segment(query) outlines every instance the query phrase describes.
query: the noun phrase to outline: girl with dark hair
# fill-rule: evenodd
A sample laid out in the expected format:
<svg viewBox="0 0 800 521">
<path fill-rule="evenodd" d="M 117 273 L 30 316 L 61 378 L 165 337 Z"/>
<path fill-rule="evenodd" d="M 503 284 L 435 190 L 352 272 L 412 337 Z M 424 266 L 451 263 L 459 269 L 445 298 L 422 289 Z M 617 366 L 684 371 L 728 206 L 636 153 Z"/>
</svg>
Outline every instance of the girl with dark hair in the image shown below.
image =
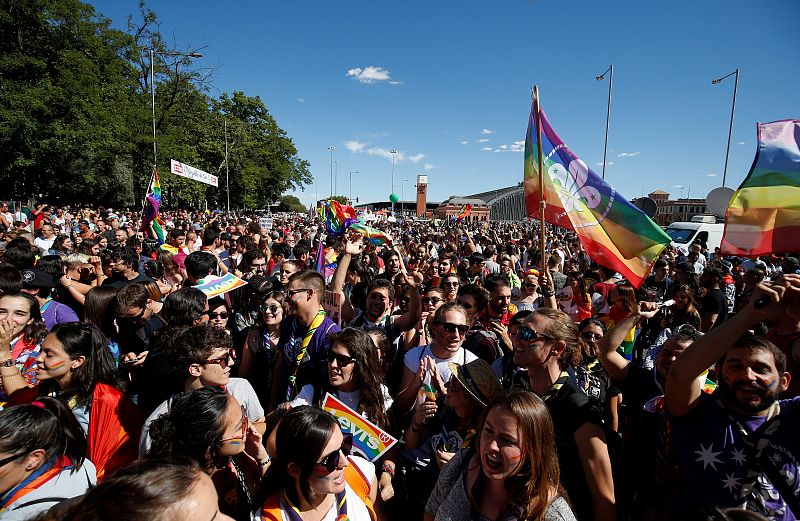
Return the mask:
<svg viewBox="0 0 800 521">
<path fill-rule="evenodd" d="M 96 481 L 96 470 L 93 464 L 86 459 L 87 441 L 76 419 L 64 403 L 53 398 L 42 397 L 30 404 L 13 406 L 0 411 L 0 513 L 0 517 L 7 521 L 24 520 L 47 510 L 61 501 L 83 495 Z"/>
<path fill-rule="evenodd" d="M 424 520 L 445 519 L 480 519 L 571 521 L 576 519 L 566 499 L 560 483 L 560 469 L 553 424 L 547 407 L 541 399 L 533 393 L 517 391 L 496 399 L 489 404 L 480 422 L 477 439 L 471 448 L 456 455 L 443 470 L 425 508 Z"/>
<path fill-rule="evenodd" d="M 86 296 L 84 303 L 84 314 L 85 322 L 96 325 L 107 339 L 109 349 L 116 363 L 119 363 L 120 351 L 119 346 L 117 341 L 118 337 L 118 332 L 114 320 L 113 303 L 116 295 L 119 289 L 109 286 L 97 286 L 90 289 Z"/>
<path fill-rule="evenodd" d="M 185 287 L 175 291 L 165 300 L 161 315 L 170 328 L 183 327 L 190 327 L 207 321 L 208 304 L 206 295 L 201 291 L 193 287 Z"/>
<path fill-rule="evenodd" d="M 67 235 L 58 235 L 55 240 L 51 248 L 48 253 L 49 254 L 63 256 L 61 257 L 71 254 L 74 246 L 71 238 Z"/>
<path fill-rule="evenodd" d="M 137 442 L 143 419 L 137 408 L 123 395 L 116 378 L 116 367 L 107 345 L 107 340 L 96 326 L 88 324 L 68 323 L 57 326 L 42 342 L 41 350 L 35 360 L 37 384 L 31 388 L 14 365 L 6 362 L 12 358 L 9 348 L 11 339 L 20 328 L 9 321 L 0 322 L 0 374 L 11 404 L 29 403 L 41 396 L 56 396 L 69 406 L 88 438 L 89 448 L 87 456 L 96 466 L 98 479 L 135 459 L 137 455 Z"/>
<path fill-rule="evenodd" d="M 208 315 L 210 324 L 224 331 L 229 331 L 228 324 L 232 317 L 228 304 L 223 297 L 215 297 L 209 300 L 209 308 Z"/>
<path fill-rule="evenodd" d="M 13 366 L 19 371 L 26 385 L 34 385 L 36 381 L 35 359 L 39 354 L 42 340 L 47 336 L 47 329 L 41 317 L 39 305 L 34 297 L 26 293 L 21 293 L 14 295 L 0 295 L 0 323 L 8 320 L 7 327 L 15 327 L 15 336 L 9 339 L 10 345 L 10 357 L 13 361 Z M 0 401 L 5 401 L 10 393 L 7 390 L 4 379 L 0 383 Z M 1 345 L 0 351 L 7 346 Z"/>
<path fill-rule="evenodd" d="M 100 255 L 100 251 L 101 249 L 98 243 L 93 239 L 85 239 L 78 245 L 77 252 L 81 253 L 91 257 Z"/>
<path fill-rule="evenodd" d="M 580 342 L 580 361 L 573 366 L 577 384 L 602 414 L 607 423 L 614 431 L 618 431 L 618 408 L 620 401 L 620 392 L 614 385 L 610 377 L 600 363 L 600 351 L 597 344 L 607 331 L 605 325 L 600 319 L 592 317 L 583 320 L 577 327 L 584 342 Z"/>
<path fill-rule="evenodd" d="M 237 400 L 223 389 L 212 387 L 203 387 L 175 397 L 168 412 L 153 420 L 150 426 L 151 447 L 146 457 L 187 457 L 197 462 L 202 470 L 211 477 L 220 499 L 219 510 L 239 521 L 249 520 L 254 504 L 253 495 L 270 460 L 258 432 L 250 423 L 242 407 Z"/>
<path fill-rule="evenodd" d="M 637 313 L 638 307 L 635 290 L 631 284 L 625 280 L 616 284 L 614 288 L 610 291 L 608 301 L 610 308 L 607 315 L 601 318 L 606 325 L 607 329 L 611 329 L 614 325 L 620 322 L 633 313 Z M 625 339 L 622 343 L 621 348 L 626 359 L 631 361 L 637 332 L 637 327 L 633 327 L 628 333 Z"/>
<path fill-rule="evenodd" d="M 285 297 L 282 291 L 270 291 L 263 294 L 255 289 L 251 297 L 251 304 L 257 313 L 254 324 L 247 332 L 241 352 L 241 362 L 238 375 L 249 380 L 264 404 L 269 402 L 272 383 L 272 376 L 279 351 L 277 347 L 281 333 L 281 324 L 285 314 Z"/>
<path fill-rule="evenodd" d="M 374 503 L 377 489 L 374 485 L 374 470 L 368 461 L 354 457 L 349 457 L 352 446 L 352 436 L 343 434 L 335 418 L 323 410 L 308 406 L 300 406 L 286 413 L 279 423 L 275 437 L 276 455 L 264 480 L 258 502 L 260 508 L 255 518 L 264 521 L 300 521 L 306 519 L 347 519 L 351 521 L 375 521 Z"/>
</svg>

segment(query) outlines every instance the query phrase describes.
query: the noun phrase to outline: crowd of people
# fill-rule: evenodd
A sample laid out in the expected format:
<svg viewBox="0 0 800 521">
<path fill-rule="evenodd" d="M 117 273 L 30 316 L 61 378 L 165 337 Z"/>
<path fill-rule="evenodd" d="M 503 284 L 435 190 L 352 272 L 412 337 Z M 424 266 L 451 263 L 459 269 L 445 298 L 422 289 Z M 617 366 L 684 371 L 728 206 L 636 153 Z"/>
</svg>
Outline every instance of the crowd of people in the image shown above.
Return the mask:
<svg viewBox="0 0 800 521">
<path fill-rule="evenodd" d="M 792 520 L 800 518 L 800 261 L 790 253 L 753 258 L 725 257 L 701 243 L 664 250 L 640 288 L 591 258 L 573 232 L 546 226 L 543 253 L 538 222 L 384 222 L 377 224 L 387 240 L 367 240 L 357 232 L 330 234 L 320 216 L 275 214 L 266 228 L 258 216 L 176 210 L 161 214 L 166 234 L 163 245 L 142 227 L 138 211 L 44 205 L 17 208 L 2 204 L 0 216 L 0 519 L 19 520 L 433 520 Z M 352 433 L 321 405 L 330 394 L 398 442 L 373 461 L 357 450 Z M 230 273 L 247 284 L 211 298 L 200 287 Z"/>
</svg>

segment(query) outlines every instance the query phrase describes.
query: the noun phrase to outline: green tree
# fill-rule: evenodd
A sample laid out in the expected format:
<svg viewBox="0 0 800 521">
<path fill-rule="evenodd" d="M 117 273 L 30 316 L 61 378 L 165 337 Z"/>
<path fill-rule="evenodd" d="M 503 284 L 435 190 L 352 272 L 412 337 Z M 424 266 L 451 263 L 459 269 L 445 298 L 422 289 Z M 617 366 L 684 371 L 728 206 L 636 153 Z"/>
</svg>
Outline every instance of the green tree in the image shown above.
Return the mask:
<svg viewBox="0 0 800 521">
<path fill-rule="evenodd" d="M 279 198 L 279 210 L 282 211 L 298 212 L 303 213 L 307 211 L 306 207 L 304 206 L 296 196 L 290 195 L 284 195 Z"/>
</svg>

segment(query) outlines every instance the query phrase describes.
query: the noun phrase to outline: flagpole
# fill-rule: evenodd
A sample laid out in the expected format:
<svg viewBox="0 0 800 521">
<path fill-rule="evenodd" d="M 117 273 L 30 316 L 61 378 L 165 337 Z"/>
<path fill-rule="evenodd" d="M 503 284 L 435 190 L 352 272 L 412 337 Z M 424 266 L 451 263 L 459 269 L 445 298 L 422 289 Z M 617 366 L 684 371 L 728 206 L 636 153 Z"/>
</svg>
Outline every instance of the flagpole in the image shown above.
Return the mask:
<svg viewBox="0 0 800 521">
<path fill-rule="evenodd" d="M 545 247 L 546 247 L 545 236 L 545 219 L 546 199 L 543 168 L 541 128 L 541 123 L 538 85 L 534 85 L 533 91 L 534 111 L 536 125 L 537 147 L 538 180 L 540 191 L 540 238 L 541 260 L 541 266 L 542 270 L 547 269 Z"/>
</svg>

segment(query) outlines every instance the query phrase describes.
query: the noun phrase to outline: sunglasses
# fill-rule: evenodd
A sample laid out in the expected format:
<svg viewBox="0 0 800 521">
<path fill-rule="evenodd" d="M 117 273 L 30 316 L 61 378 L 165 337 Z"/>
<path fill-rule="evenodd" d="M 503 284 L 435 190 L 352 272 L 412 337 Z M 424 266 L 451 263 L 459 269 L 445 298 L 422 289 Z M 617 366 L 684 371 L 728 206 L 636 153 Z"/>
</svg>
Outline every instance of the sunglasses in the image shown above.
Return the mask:
<svg viewBox="0 0 800 521">
<path fill-rule="evenodd" d="M 470 304 L 464 302 L 460 302 L 459 300 L 459 304 L 465 309 L 473 309 L 474 306 Z"/>
<path fill-rule="evenodd" d="M 27 454 L 27 453 L 23 452 L 15 455 L 10 456 L 1 460 L 0 461 L 0 467 L 1 467 L 9 463 L 21 458 Z"/>
<path fill-rule="evenodd" d="M 462 324 L 456 324 L 448 322 L 441 322 L 440 324 L 447 333 L 453 333 L 457 330 L 462 337 L 469 329 L 469 326 Z"/>
<path fill-rule="evenodd" d="M 461 284 L 458 282 L 445 282 L 441 285 L 444 287 L 457 287 Z"/>
<path fill-rule="evenodd" d="M 230 438 L 224 438 L 219 441 L 222 442 L 227 442 L 236 441 L 240 442 L 244 440 L 248 429 L 249 424 L 249 420 L 246 414 L 244 407 L 242 405 L 242 416 L 241 433 L 239 436 L 235 436 Z"/>
<path fill-rule="evenodd" d="M 309 291 L 310 288 L 301 288 L 297 289 L 289 290 L 287 293 L 289 297 L 296 295 L 296 294 Z"/>
<path fill-rule="evenodd" d="M 547 340 L 554 340 L 553 337 L 539 332 L 534 329 L 524 326 L 520 326 L 517 331 L 516 337 L 524 341 L 529 342 L 546 339 Z"/>
<path fill-rule="evenodd" d="M 426 304 L 435 304 L 444 300 L 444 299 L 439 298 L 435 297 L 424 297 L 422 298 L 421 299 L 421 303 Z"/>
<path fill-rule="evenodd" d="M 345 355 L 339 354 L 332 351 L 328 351 L 326 358 L 328 363 L 333 363 L 334 359 L 339 367 L 346 367 L 351 364 L 356 363 L 356 359 L 352 357 Z"/>
<path fill-rule="evenodd" d="M 218 318 L 227 319 L 229 316 L 228 312 L 224 311 L 222 312 L 210 312 L 209 311 L 208 316 L 210 320 L 214 320 Z"/>
<path fill-rule="evenodd" d="M 603 336 L 602 334 L 590 332 L 585 332 L 581 333 L 581 335 L 585 340 L 589 341 L 598 340 L 602 338 Z"/>
<path fill-rule="evenodd" d="M 145 313 L 147 307 L 143 307 L 141 312 L 135 316 L 123 316 L 118 319 L 125 321 L 134 322 L 140 321 L 143 317 Z"/>
<path fill-rule="evenodd" d="M 223 369 L 233 364 L 229 362 L 234 358 L 232 350 L 228 350 L 227 354 L 223 357 L 205 360 L 202 365 L 213 364 L 219 365 Z"/>
<path fill-rule="evenodd" d="M 260 312 L 265 313 L 268 311 L 273 315 L 277 313 L 278 309 L 280 309 L 280 306 L 273 304 L 271 305 L 261 305 L 257 308 Z"/>
<path fill-rule="evenodd" d="M 315 467 L 324 468 L 325 472 L 316 471 L 319 476 L 323 477 L 335 471 L 339 466 L 342 453 L 346 457 L 350 455 L 353 444 L 353 437 L 352 433 L 346 433 L 344 437 L 341 447 L 335 451 L 327 455 L 319 462 L 315 463 Z"/>
<path fill-rule="evenodd" d="M 525 283 L 524 282 L 523 287 L 530 288 L 536 288 L 537 286 L 537 284 L 533 283 Z"/>
</svg>

